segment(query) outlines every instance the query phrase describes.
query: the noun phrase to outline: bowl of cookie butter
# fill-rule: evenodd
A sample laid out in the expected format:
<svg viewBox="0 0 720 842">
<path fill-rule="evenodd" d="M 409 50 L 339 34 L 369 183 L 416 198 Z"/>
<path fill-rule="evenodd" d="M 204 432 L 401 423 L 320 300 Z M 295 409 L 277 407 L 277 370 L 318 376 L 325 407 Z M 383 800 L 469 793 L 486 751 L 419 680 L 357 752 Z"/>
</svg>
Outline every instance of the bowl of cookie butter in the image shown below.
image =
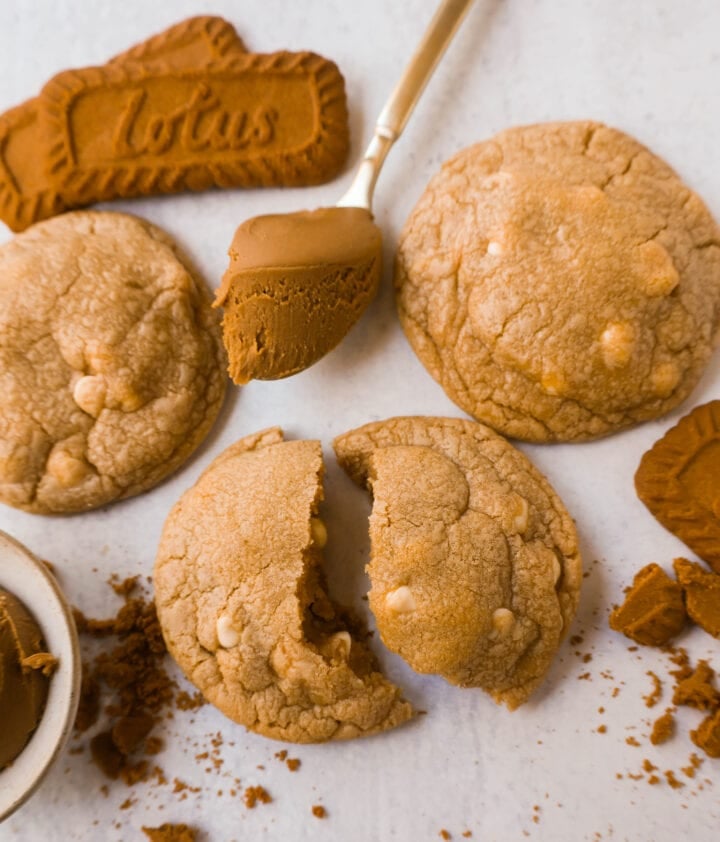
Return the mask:
<svg viewBox="0 0 720 842">
<path fill-rule="evenodd" d="M 48 566 L 7 533 L 0 532 L 0 723 L 0 822 L 20 807 L 36 790 L 63 750 L 71 733 L 79 699 L 81 666 L 78 638 L 70 606 Z"/>
</svg>

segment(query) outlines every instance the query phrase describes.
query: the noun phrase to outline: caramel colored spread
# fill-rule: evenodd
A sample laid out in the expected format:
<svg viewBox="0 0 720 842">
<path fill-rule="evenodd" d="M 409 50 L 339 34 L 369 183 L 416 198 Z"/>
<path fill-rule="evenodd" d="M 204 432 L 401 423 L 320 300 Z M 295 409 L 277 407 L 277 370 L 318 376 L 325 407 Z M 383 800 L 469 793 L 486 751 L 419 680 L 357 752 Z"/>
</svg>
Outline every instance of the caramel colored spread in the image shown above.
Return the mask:
<svg viewBox="0 0 720 842">
<path fill-rule="evenodd" d="M 611 628 L 644 645 L 663 645 L 682 630 L 686 621 L 686 614 L 680 585 L 669 577 L 657 564 L 648 564 L 637 573 L 622 605 L 614 609 L 609 620 Z"/>
<path fill-rule="evenodd" d="M 39 721 L 45 706 L 49 684 L 49 674 L 56 661 L 45 650 L 40 628 L 25 606 L 14 596 L 0 587 L 0 722 L 0 770 L 11 763 L 22 751 Z"/>
<path fill-rule="evenodd" d="M 700 564 L 681 558 L 674 560 L 674 567 L 677 579 L 684 590 L 686 610 L 691 619 L 708 633 L 716 638 L 720 637 L 720 575 L 707 571 Z"/>
<path fill-rule="evenodd" d="M 361 208 L 334 207 L 283 215 L 261 216 L 248 220 L 237 229 L 229 251 L 230 262 L 216 295 L 215 306 L 224 306 L 223 333 L 229 359 L 229 374 L 240 385 L 252 379 L 279 379 L 296 373 L 315 363 L 339 343 L 359 318 L 376 293 L 381 271 L 381 234 L 369 211 Z"/>
</svg>

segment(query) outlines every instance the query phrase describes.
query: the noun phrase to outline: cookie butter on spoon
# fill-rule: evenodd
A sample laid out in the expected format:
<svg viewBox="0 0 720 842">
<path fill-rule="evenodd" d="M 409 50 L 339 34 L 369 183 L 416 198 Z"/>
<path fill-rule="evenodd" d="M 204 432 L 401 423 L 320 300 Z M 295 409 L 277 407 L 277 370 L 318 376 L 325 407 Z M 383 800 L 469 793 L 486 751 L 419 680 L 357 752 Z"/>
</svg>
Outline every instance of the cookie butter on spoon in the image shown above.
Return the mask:
<svg viewBox="0 0 720 842">
<path fill-rule="evenodd" d="M 263 216 L 248 220 L 238 228 L 229 251 L 230 263 L 216 296 L 215 306 L 224 306 L 223 335 L 229 358 L 229 374 L 238 385 L 253 379 L 272 380 L 290 376 L 312 365 L 335 347 L 353 326 L 376 293 L 381 273 L 381 231 L 374 223 L 370 210 L 375 183 L 388 151 L 402 131 L 428 79 L 473 0 L 444 0 L 405 72 L 378 119 L 374 135 L 350 189 L 335 207 L 284 215 Z"/>
<path fill-rule="evenodd" d="M 248 220 L 237 229 L 229 253 L 231 261 L 216 298 L 216 304 L 225 307 L 223 326 L 225 343 L 229 353 L 229 374 L 236 383 L 241 384 L 251 379 L 275 379 L 291 375 L 313 364 L 339 343 L 375 295 L 381 274 L 381 234 L 368 209 L 357 207 L 334 207 L 283 215 L 267 215 Z"/>
<path fill-rule="evenodd" d="M 19 599 L 0 587 L 0 722 L 0 771 L 10 764 L 22 751 L 39 722 L 45 706 L 49 685 L 49 676 L 57 661 L 45 649 L 40 627 Z"/>
</svg>

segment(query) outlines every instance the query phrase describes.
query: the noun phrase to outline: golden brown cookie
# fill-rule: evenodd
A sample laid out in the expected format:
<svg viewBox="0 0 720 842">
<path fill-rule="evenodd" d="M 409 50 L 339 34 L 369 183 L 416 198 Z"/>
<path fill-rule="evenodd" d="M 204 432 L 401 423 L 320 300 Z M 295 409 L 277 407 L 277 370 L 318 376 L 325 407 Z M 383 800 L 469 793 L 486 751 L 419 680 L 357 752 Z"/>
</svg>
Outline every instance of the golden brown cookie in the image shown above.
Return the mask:
<svg viewBox="0 0 720 842">
<path fill-rule="evenodd" d="M 581 561 L 573 522 L 547 481 L 518 450 L 485 426 L 461 419 L 408 417 L 372 423 L 336 438 L 334 445 L 339 462 L 355 481 L 370 487 L 374 500 L 370 523 L 372 550 L 368 571 L 372 585 L 368 600 L 384 643 L 403 657 L 418 672 L 439 674 L 456 685 L 481 688 L 512 709 L 525 702 L 544 677 L 577 609 L 581 579 Z"/>
<path fill-rule="evenodd" d="M 13 231 L 20 231 L 32 224 L 68 209 L 49 177 L 47 163 L 50 141 L 39 117 L 40 101 L 34 97 L 0 116 L 0 216 Z M 173 68 L 203 66 L 212 60 L 243 53 L 246 49 L 231 24 L 218 17 L 198 16 L 183 21 L 133 47 L 110 60 L 109 64 L 126 64 L 130 62 L 146 62 L 161 59 Z"/>
<path fill-rule="evenodd" d="M 460 407 L 508 435 L 532 441 L 579 440 L 600 436 L 670 411 L 689 395 L 708 361 L 720 321 L 720 231 L 700 198 L 683 184 L 670 167 L 629 136 L 596 122 L 569 122 L 513 128 L 457 154 L 435 175 L 404 227 L 397 256 L 396 279 L 398 309 L 404 330 L 423 364 Z"/>
<path fill-rule="evenodd" d="M 0 501 L 29 511 L 46 513 L 83 511 L 139 493 L 153 486 L 181 465 L 207 434 L 220 408 L 226 387 L 225 360 L 218 320 L 211 308 L 207 291 L 185 264 L 170 237 L 149 223 L 123 213 L 75 212 L 37 224 L 0 248 L 0 387 L 4 398 L 0 406 Z"/>
<path fill-rule="evenodd" d="M 166 521 L 156 559 L 154 578 L 158 615 L 169 650 L 189 679 L 228 717 L 265 736 L 300 743 L 352 738 L 375 733 L 401 724 L 412 716 L 412 708 L 380 673 L 361 633 L 327 597 L 321 567 L 321 551 L 327 536 L 317 510 L 323 495 L 322 483 L 323 465 L 319 441 L 285 441 L 278 427 L 245 438 L 223 452 L 176 504 Z"/>
<path fill-rule="evenodd" d="M 674 426 L 644 454 L 635 475 L 635 487 L 639 498 L 662 525 L 678 537 L 720 574 L 720 399 L 697 407 Z"/>
</svg>

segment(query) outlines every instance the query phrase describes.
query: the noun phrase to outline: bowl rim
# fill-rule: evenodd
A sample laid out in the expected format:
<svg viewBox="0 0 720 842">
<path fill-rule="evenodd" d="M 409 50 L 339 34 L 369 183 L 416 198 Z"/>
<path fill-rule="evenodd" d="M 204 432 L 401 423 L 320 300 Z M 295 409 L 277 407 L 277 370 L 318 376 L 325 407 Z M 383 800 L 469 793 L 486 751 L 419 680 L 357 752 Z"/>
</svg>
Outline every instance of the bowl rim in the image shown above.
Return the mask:
<svg viewBox="0 0 720 842">
<path fill-rule="evenodd" d="M 11 764 L 0 772 L 0 822 L 4 821 L 33 795 L 64 748 L 72 731 L 79 702 L 82 672 L 79 640 L 72 610 L 61 588 L 46 564 L 15 538 L 0 529 L 0 554 L 11 556 L 10 562 L 17 561 L 36 578 L 38 598 L 28 599 L 25 594 L 17 595 L 26 606 L 41 627 L 44 637 L 62 641 L 64 654 L 51 681 L 46 705 L 37 727 L 20 754 Z M 0 586 L 14 593 L 13 585 L 6 584 L 7 558 L 0 561 Z M 12 773 L 15 769 L 18 781 L 2 782 L 3 775 Z M 48 612 L 38 609 L 50 607 L 54 621 L 49 635 Z M 49 648 L 59 649 L 48 641 Z"/>
</svg>

